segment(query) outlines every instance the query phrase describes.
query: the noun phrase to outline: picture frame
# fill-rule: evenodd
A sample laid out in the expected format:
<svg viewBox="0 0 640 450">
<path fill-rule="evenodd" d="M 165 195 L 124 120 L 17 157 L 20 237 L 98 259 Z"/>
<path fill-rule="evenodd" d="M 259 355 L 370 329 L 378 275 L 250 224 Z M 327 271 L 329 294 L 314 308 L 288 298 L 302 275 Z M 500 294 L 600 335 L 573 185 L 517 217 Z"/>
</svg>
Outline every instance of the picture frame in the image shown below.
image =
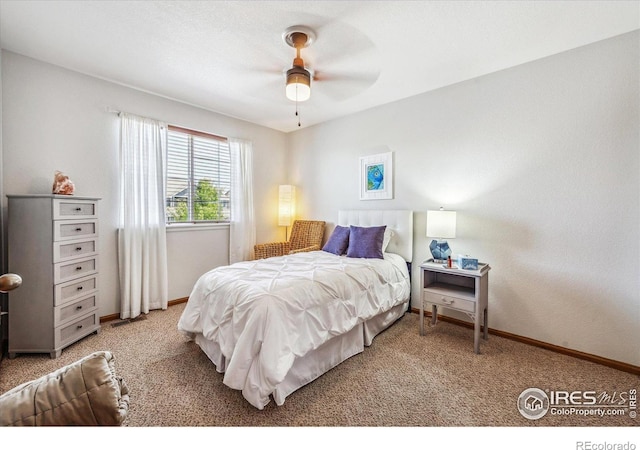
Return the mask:
<svg viewBox="0 0 640 450">
<path fill-rule="evenodd" d="M 359 178 L 360 200 L 368 200 L 393 199 L 393 157 L 392 152 L 388 152 L 369 156 L 360 157 L 360 169 Z"/>
</svg>

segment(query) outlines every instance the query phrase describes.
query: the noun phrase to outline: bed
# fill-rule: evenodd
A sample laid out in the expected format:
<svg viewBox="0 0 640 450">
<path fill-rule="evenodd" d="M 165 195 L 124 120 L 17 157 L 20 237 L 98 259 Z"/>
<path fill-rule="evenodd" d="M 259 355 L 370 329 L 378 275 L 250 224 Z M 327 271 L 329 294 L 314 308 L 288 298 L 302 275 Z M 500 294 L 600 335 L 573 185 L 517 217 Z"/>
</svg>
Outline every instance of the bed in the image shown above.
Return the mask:
<svg viewBox="0 0 640 450">
<path fill-rule="evenodd" d="M 340 210 L 334 234 L 342 227 L 348 229 L 353 225 L 350 244 L 355 245 L 354 231 L 367 232 L 385 225 L 384 251 L 380 257 L 356 257 L 349 246 L 351 257 L 321 250 L 243 262 L 216 268 L 202 275 L 196 283 L 178 323 L 178 329 L 196 343 L 224 376 L 223 383 L 233 389 L 240 390 L 245 399 L 256 408 L 263 409 L 272 399 L 281 406 L 289 395 L 347 359 L 365 350 L 377 335 L 397 321 L 407 311 L 410 299 L 410 264 L 412 257 L 413 213 L 408 210 Z"/>
</svg>

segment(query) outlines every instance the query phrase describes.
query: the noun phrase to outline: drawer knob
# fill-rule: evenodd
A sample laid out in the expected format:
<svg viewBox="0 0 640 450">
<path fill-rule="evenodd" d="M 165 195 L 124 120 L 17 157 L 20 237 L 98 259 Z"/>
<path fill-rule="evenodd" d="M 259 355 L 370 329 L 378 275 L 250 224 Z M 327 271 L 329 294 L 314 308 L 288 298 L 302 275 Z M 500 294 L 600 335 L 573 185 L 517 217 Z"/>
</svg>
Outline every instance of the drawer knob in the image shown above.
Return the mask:
<svg viewBox="0 0 640 450">
<path fill-rule="evenodd" d="M 83 286 L 79 286 L 78 285 L 77 290 L 79 290 L 79 291 L 83 289 Z"/>
<path fill-rule="evenodd" d="M 77 329 L 79 329 L 83 328 L 83 325 L 79 325 L 78 324 Z"/>
<path fill-rule="evenodd" d="M 80 310 L 84 307 L 81 305 L 76 307 L 77 310 Z"/>
<path fill-rule="evenodd" d="M 79 271 L 83 269 L 81 268 L 83 267 L 79 266 L 77 268 L 76 266 L 76 271 Z"/>
<path fill-rule="evenodd" d="M 79 211 L 83 210 L 82 209 L 81 207 L 78 207 L 74 210 Z"/>
<path fill-rule="evenodd" d="M 76 250 L 77 251 L 81 251 L 82 249 L 82 247 L 76 247 L 75 251 Z"/>
<path fill-rule="evenodd" d="M 78 227 L 74 230 L 78 232 L 82 231 L 82 228 L 81 227 Z"/>
</svg>

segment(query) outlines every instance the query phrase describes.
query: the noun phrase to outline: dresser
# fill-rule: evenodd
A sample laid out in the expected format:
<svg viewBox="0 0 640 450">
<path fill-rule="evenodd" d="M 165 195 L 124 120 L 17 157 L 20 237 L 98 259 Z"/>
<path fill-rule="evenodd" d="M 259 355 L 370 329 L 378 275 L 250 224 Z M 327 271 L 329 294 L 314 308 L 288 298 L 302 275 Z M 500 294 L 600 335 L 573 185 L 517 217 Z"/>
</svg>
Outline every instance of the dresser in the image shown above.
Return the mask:
<svg viewBox="0 0 640 450">
<path fill-rule="evenodd" d="M 11 359 L 20 353 L 49 353 L 51 358 L 57 358 L 64 348 L 90 334 L 100 331 L 98 285 L 99 261 L 98 220 L 98 198 L 58 195 L 8 195 L 8 271 L 22 276 L 22 286 L 9 294 L 8 354 Z"/>
</svg>

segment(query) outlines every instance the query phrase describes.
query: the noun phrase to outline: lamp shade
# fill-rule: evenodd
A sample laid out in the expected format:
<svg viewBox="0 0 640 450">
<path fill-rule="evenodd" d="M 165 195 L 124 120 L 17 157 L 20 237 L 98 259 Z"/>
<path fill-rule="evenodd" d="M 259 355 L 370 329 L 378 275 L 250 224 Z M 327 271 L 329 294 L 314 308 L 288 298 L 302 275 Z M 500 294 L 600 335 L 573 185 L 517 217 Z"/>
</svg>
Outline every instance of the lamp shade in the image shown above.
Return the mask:
<svg viewBox="0 0 640 450">
<path fill-rule="evenodd" d="M 441 209 L 439 210 L 431 210 L 427 211 L 427 215 L 426 236 L 428 237 L 446 239 L 456 237 L 456 211 L 446 211 Z"/>
<path fill-rule="evenodd" d="M 295 217 L 296 191 L 296 187 L 291 185 L 279 185 L 279 204 L 278 225 L 288 227 L 292 225 Z"/>
</svg>

